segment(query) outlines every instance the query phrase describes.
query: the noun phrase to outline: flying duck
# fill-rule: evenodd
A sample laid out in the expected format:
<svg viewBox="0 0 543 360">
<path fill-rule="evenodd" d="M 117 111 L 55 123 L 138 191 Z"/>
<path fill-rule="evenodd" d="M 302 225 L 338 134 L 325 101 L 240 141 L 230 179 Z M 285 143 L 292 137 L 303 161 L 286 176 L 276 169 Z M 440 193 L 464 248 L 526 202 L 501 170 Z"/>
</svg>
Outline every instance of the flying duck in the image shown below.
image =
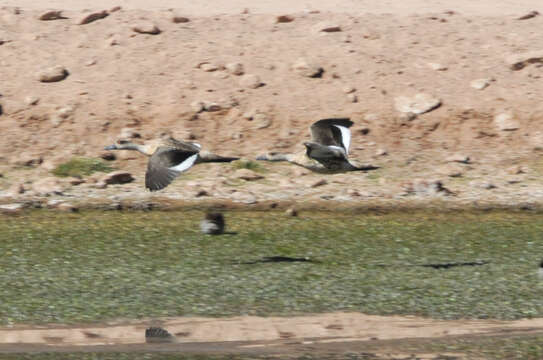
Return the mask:
<svg viewBox="0 0 543 360">
<path fill-rule="evenodd" d="M 271 153 L 258 156 L 256 160 L 277 161 L 287 161 L 306 168 L 312 171 L 320 173 L 339 173 L 351 171 L 367 171 L 379 168 L 372 165 L 359 167 L 352 164 L 348 159 L 348 155 L 351 138 L 350 128 L 354 123 L 348 118 L 331 118 L 320 120 L 312 124 L 310 129 L 312 141 L 303 143 L 307 151 L 294 154 Z"/>
<path fill-rule="evenodd" d="M 145 178 L 145 187 L 151 191 L 161 190 L 167 186 L 178 176 L 196 164 L 207 162 L 229 162 L 240 159 L 237 157 L 224 157 L 201 150 L 201 145 L 197 143 L 187 142 L 177 140 L 171 137 L 166 137 L 156 141 L 143 145 L 121 140 L 114 144 L 105 147 L 104 150 L 135 150 L 150 157 L 149 160 Z"/>
<path fill-rule="evenodd" d="M 224 217 L 222 213 L 214 212 L 208 212 L 200 223 L 200 227 L 201 231 L 205 234 L 218 235 L 222 234 L 224 232 L 225 224 Z"/>
</svg>

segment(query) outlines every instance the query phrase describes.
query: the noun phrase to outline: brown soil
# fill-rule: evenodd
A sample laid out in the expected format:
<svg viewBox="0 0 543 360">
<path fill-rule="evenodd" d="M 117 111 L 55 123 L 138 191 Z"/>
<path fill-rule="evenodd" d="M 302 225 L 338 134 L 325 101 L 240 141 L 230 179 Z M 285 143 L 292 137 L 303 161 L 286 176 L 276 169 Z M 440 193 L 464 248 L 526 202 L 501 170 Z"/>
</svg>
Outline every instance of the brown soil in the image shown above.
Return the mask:
<svg viewBox="0 0 543 360">
<path fill-rule="evenodd" d="M 533 335 L 543 333 L 543 319 L 532 319 L 513 321 L 466 320 L 446 321 L 412 317 L 394 317 L 374 316 L 355 313 L 331 313 L 296 317 L 256 317 L 248 316 L 229 318 L 210 318 L 190 317 L 113 323 L 75 327 L 53 325 L 49 326 L 18 326 L 0 329 L 0 352 L 45 351 L 163 351 L 194 353 L 287 353 L 291 354 L 309 352 L 360 351 L 369 347 L 385 349 L 401 349 L 403 344 L 424 343 L 431 339 L 451 339 L 464 336 Z M 145 329 L 150 326 L 160 326 L 168 330 L 176 338 L 172 343 L 154 344 L 145 344 Z"/>
<path fill-rule="evenodd" d="M 146 160 L 138 154 L 121 154 L 113 165 L 119 169 L 131 171 L 137 180 L 133 184 L 97 189 L 95 176 L 78 186 L 65 183 L 63 194 L 81 199 L 154 199 L 193 200 L 204 189 L 209 199 L 239 202 L 329 200 L 343 202 L 386 200 L 403 201 L 417 179 L 439 179 L 452 193 L 415 192 L 414 196 L 444 197 L 448 201 L 512 204 L 537 203 L 543 200 L 538 182 L 542 171 L 539 149 L 543 147 L 542 106 L 539 94 L 543 93 L 543 67 L 536 61 L 519 70 L 512 70 L 506 59 L 510 55 L 543 49 L 543 39 L 538 33 L 543 16 L 518 21 L 518 17 L 541 6 L 538 0 L 517 1 L 499 5 L 492 1 L 458 1 L 452 6 L 417 0 L 358 5 L 355 1 L 313 2 L 310 9 L 284 1 L 264 2 L 207 2 L 169 10 L 135 0 L 104 18 L 85 25 L 77 25 L 86 2 L 48 1 L 66 18 L 44 22 L 37 19 L 45 11 L 37 2 L 8 1 L 0 11 L 1 66 L 3 70 L 0 124 L 0 183 L 2 202 L 16 201 L 43 196 L 31 187 L 34 181 L 50 175 L 51 168 L 74 156 L 101 156 L 103 147 L 115 141 L 124 127 L 140 133 L 142 142 L 155 137 L 166 129 L 181 139 L 191 139 L 202 143 L 204 148 L 226 155 L 238 155 L 249 159 L 268 151 L 297 151 L 303 149 L 301 143 L 309 137 L 308 126 L 316 119 L 333 116 L 349 116 L 355 121 L 351 158 L 383 167 L 374 173 L 331 175 L 324 186 L 310 187 L 323 177 L 293 166 L 269 165 L 263 180 L 249 181 L 239 179 L 232 165 L 196 166 L 156 197 L 145 192 L 142 186 Z M 397 96 L 412 96 L 422 91 L 442 100 L 442 106 L 412 120 L 404 119 L 393 105 Z M 264 85 L 257 88 L 246 87 L 240 77 L 222 68 L 232 62 L 242 63 L 245 73 L 257 75 Z M 325 69 L 321 78 L 306 78 L 291 69 L 300 57 Z M 38 82 L 37 72 L 59 64 L 70 73 L 62 82 Z M 503 112 L 510 112 L 518 129 L 502 132 L 493 118 Z M 196 101 L 214 102 L 222 106 L 220 111 L 195 113 L 190 104 Z M 162 32 L 157 35 L 137 34 L 132 28 L 141 23 L 155 23 Z M 481 91 L 470 87 L 470 81 L 489 78 L 489 86 Z M 456 154 L 470 157 L 469 164 L 449 163 L 446 158 Z M 341 32 L 321 32 L 324 23 L 340 26 Z M 276 24 L 276 16 L 290 14 L 294 21 Z M 262 113 L 267 120 L 249 120 L 245 115 Z M 190 22 L 172 23 L 173 15 L 186 16 Z M 219 68 L 215 71 L 205 71 L 200 65 L 206 62 Z M 28 191 L 16 195 L 12 187 L 22 185 Z M 347 88 L 353 89 L 358 102 L 348 98 Z M 93 9 L 102 10 L 100 2 L 94 2 Z"/>
<path fill-rule="evenodd" d="M 409 205 L 414 201 L 426 206 L 454 203 L 460 206 L 498 205 L 529 206 L 543 202 L 540 180 L 542 169 L 539 149 L 543 148 L 542 65 L 535 62 L 520 70 L 512 70 L 506 59 L 510 55 L 543 50 L 543 38 L 540 34 L 543 16 L 516 20 L 531 10 L 543 11 L 540 0 L 495 1 L 491 0 L 442 2 L 422 0 L 364 2 L 315 0 L 310 5 L 282 0 L 253 2 L 248 0 L 185 2 L 183 9 L 176 9 L 177 1 L 122 1 L 123 8 L 85 26 L 76 24 L 89 2 L 81 0 L 39 2 L 28 0 L 4 0 L 0 13 L 0 106 L 0 202 L 40 200 L 45 196 L 31 189 L 36 180 L 50 175 L 52 167 L 75 156 L 102 156 L 104 146 L 115 141 L 124 127 L 140 133 L 142 142 L 155 137 L 166 129 L 179 138 L 200 141 L 206 149 L 225 155 L 239 155 L 249 159 L 268 151 L 297 151 L 308 137 L 308 125 L 320 118 L 345 115 L 354 119 L 352 158 L 383 167 L 374 173 L 332 175 L 323 186 L 310 187 L 324 177 L 290 165 L 265 165 L 264 180 L 240 181 L 234 168 L 226 165 L 197 166 L 157 196 L 143 191 L 144 159 L 134 154 L 120 154 L 113 166 L 133 172 L 135 183 L 96 188 L 97 176 L 87 178 L 82 186 L 63 183 L 62 195 L 51 196 L 86 204 L 130 201 L 150 204 L 174 202 L 197 204 L 219 202 L 245 204 L 303 203 L 309 207 L 332 200 L 339 204 Z M 332 314 L 298 318 L 168 319 L 159 324 L 178 336 L 179 344 L 144 345 L 144 328 L 153 322 L 73 328 L 63 327 L 0 329 L 0 351 L 20 351 L 25 349 L 122 351 L 159 349 L 190 352 L 290 351 L 362 349 L 370 342 L 382 342 L 384 350 L 405 339 L 542 331 L 542 319 L 509 322 L 475 321 L 447 322 L 414 318 L 387 318 L 354 314 Z M 408 121 L 394 108 L 394 98 L 424 92 L 440 98 L 442 106 Z M 234 62 L 242 63 L 245 73 L 257 75 L 264 85 L 257 88 L 246 87 L 239 76 L 227 72 L 222 66 Z M 301 57 L 325 69 L 321 78 L 305 78 L 292 70 L 292 65 Z M 47 83 L 38 81 L 37 72 L 59 64 L 70 73 L 63 81 Z M 493 118 L 502 112 L 510 112 L 518 127 L 511 131 L 501 131 Z M 214 102 L 222 106 L 220 111 L 195 113 L 190 104 L 195 101 Z M 427 192 L 419 179 L 439 179 L 450 192 Z M 64 19 L 49 21 L 37 20 L 45 7 L 63 10 Z M 157 35 L 138 34 L 132 28 L 141 23 L 155 23 L 162 32 Z M 452 168 L 447 158 L 457 153 L 471 159 Z M 481 91 L 470 87 L 470 81 L 489 78 L 489 86 Z M 341 27 L 340 32 L 318 32 L 324 22 Z M 111 1 L 93 1 L 93 10 L 111 9 Z M 248 119 L 245 114 L 263 113 L 269 124 Z M 290 23 L 276 23 L 276 16 L 289 14 L 295 19 Z M 204 71 L 199 65 L 205 62 L 218 66 L 218 71 Z M 190 22 L 172 23 L 173 15 L 189 17 Z M 28 189 L 24 194 L 14 194 L 13 185 Z M 357 103 L 347 96 L 346 89 L 353 88 Z"/>
</svg>

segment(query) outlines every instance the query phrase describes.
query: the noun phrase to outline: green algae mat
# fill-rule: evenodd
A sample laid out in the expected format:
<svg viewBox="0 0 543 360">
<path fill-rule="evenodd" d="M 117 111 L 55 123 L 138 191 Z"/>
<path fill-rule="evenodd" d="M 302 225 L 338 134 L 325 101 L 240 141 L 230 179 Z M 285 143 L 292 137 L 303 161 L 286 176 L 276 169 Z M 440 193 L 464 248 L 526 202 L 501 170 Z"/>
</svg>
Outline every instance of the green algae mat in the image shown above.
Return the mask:
<svg viewBox="0 0 543 360">
<path fill-rule="evenodd" d="M 36 209 L 19 216 L 0 216 L 0 324 L 87 323 L 113 319 L 193 315 L 211 316 L 254 315 L 286 315 L 338 311 L 355 311 L 370 314 L 412 314 L 444 319 L 471 318 L 511 319 L 529 317 L 543 317 L 543 282 L 537 275 L 538 264 L 543 256 L 543 214 L 497 212 L 489 213 L 424 213 L 356 214 L 344 212 L 303 212 L 297 217 L 290 217 L 281 212 L 225 212 L 228 234 L 215 236 L 201 234 L 198 227 L 204 213 L 196 211 L 85 211 L 71 214 Z"/>
</svg>

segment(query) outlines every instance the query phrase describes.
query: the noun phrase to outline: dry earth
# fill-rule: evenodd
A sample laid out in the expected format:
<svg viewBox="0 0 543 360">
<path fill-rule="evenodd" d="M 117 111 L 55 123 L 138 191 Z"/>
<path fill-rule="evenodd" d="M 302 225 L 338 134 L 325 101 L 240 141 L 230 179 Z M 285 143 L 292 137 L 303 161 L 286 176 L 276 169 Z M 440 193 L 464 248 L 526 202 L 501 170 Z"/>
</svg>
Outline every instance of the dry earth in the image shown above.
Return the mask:
<svg viewBox="0 0 543 360">
<path fill-rule="evenodd" d="M 356 205 L 377 202 L 401 203 L 433 201 L 436 197 L 448 203 L 529 206 L 543 202 L 539 178 L 543 170 L 540 158 L 543 145 L 542 61 L 543 39 L 540 35 L 543 15 L 520 20 L 520 16 L 542 9 L 538 1 L 495 2 L 462 0 L 453 4 L 438 1 L 312 2 L 311 6 L 277 1 L 196 2 L 178 10 L 171 1 L 150 6 L 142 1 L 120 1 L 120 10 L 95 1 L 90 11 L 84 1 L 33 2 L 4 0 L 0 13 L 1 72 L 0 159 L 0 186 L 3 203 L 57 197 L 85 202 L 102 198 L 105 202 L 128 200 L 159 203 L 164 199 L 190 201 L 229 201 L 252 204 L 264 201 L 331 201 Z M 309 136 L 307 127 L 318 118 L 349 115 L 354 121 L 352 159 L 381 166 L 380 171 L 323 177 L 293 166 L 273 164 L 260 180 L 244 180 L 250 170 L 237 170 L 229 165 L 197 166 L 158 195 L 145 192 L 142 186 L 146 160 L 136 154 L 120 154 L 113 164 L 117 169 L 130 171 L 136 180 L 132 184 L 107 186 L 99 174 L 80 181 L 51 179 L 50 169 L 74 156 L 104 156 L 103 147 L 121 137 L 138 136 L 142 142 L 170 130 L 177 138 L 199 141 L 207 150 L 252 159 L 266 151 L 298 151 Z M 400 111 L 402 97 L 412 97 L 421 92 L 441 101 L 440 107 L 414 117 Z M 292 67 L 301 63 L 323 68 L 322 77 L 310 78 Z M 41 82 L 42 71 L 60 65 L 60 81 Z M 106 16 L 80 26 L 82 18 L 104 9 Z M 56 20 L 39 20 L 48 7 L 61 11 Z M 154 35 L 133 31 L 136 27 L 153 29 L 153 24 L 162 32 Z M 287 15 L 285 22 L 278 22 L 278 15 Z M 200 101 L 211 111 L 200 111 Z"/>
<path fill-rule="evenodd" d="M 543 68 L 543 16 L 518 19 L 532 11 L 543 12 L 540 0 L 481 1 L 313 1 L 309 4 L 282 0 L 252 2 L 246 0 L 187 2 L 179 9 L 176 1 L 149 2 L 144 0 L 118 1 L 116 10 L 109 1 L 95 0 L 90 11 L 86 1 L 3 0 L 0 12 L 0 202 L 16 203 L 68 201 L 79 204 L 132 202 L 148 204 L 196 203 L 291 204 L 308 207 L 324 201 L 343 206 L 365 206 L 369 204 L 406 204 L 472 206 L 488 205 L 533 207 L 543 203 L 541 150 L 543 146 L 543 105 L 541 101 Z M 143 191 L 145 160 L 136 154 L 120 154 L 112 165 L 135 176 L 134 183 L 105 186 L 102 175 L 94 175 L 80 181 L 52 179 L 51 169 L 74 156 L 104 157 L 103 147 L 121 137 L 140 136 L 136 141 L 150 140 L 166 130 L 179 138 L 198 141 L 207 149 L 224 155 L 240 155 L 249 160 L 266 151 L 297 151 L 308 137 L 308 126 L 319 117 L 348 116 L 354 120 L 352 158 L 382 167 L 374 172 L 322 177 L 291 165 L 264 165 L 263 180 L 245 180 L 251 171 L 227 165 L 197 166 L 158 195 Z M 371 338 L 386 339 L 516 331 L 526 327 L 541 330 L 541 319 L 511 323 L 477 322 L 448 323 L 410 318 L 380 318 L 354 314 L 332 314 L 314 318 L 276 319 L 241 318 L 220 320 L 190 319 L 167 320 L 162 324 L 175 333 L 189 333 L 181 342 L 207 341 L 207 350 L 227 339 L 238 346 L 283 344 L 308 349 L 304 341 L 335 341 L 359 343 Z M 98 343 L 129 344 L 142 342 L 144 324 L 86 329 L 1 329 L 2 350 L 13 351 L 9 344 L 18 341 L 59 346 Z M 412 97 L 421 92 L 441 101 L 439 107 L 415 117 L 399 112 L 400 96 Z M 302 61 L 323 70 L 321 77 L 307 77 L 292 67 Z M 107 9 L 107 16 L 83 25 L 77 24 L 87 15 Z M 61 10 L 57 20 L 42 21 L 38 18 L 49 10 Z M 39 74 L 54 66 L 62 67 L 57 79 Z M 210 324 L 223 332 L 200 331 Z M 209 109 L 200 111 L 200 101 Z"/>
<path fill-rule="evenodd" d="M 193 353 L 280 353 L 292 355 L 299 353 L 361 352 L 370 347 L 386 352 L 385 358 L 396 358 L 390 351 L 401 349 L 401 344 L 412 342 L 467 336 L 534 335 L 543 331 L 543 319 L 532 319 L 513 321 L 462 320 L 447 321 L 395 316 L 391 317 L 373 316 L 355 313 L 331 313 L 287 318 L 281 317 L 269 317 L 265 318 L 248 316 L 221 319 L 192 317 L 174 318 L 102 325 L 89 325 L 81 327 L 55 326 L 27 327 L 23 326 L 0 330 L 0 352 L 43 351 L 162 351 Z M 174 337 L 171 343 L 145 344 L 145 329 L 150 326 L 160 326 L 168 330 Z M 462 354 L 456 354 L 454 358 L 463 358 Z"/>
</svg>

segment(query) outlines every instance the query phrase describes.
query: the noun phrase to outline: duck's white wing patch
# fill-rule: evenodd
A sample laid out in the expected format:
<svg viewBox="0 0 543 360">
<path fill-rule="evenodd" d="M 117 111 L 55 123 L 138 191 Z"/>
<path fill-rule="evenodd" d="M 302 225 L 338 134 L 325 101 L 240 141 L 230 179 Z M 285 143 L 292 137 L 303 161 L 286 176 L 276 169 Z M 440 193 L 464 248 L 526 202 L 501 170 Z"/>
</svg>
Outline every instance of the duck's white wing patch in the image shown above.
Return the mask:
<svg viewBox="0 0 543 360">
<path fill-rule="evenodd" d="M 197 143 L 193 142 L 195 143 L 190 143 L 200 149 L 202 148 L 201 144 Z"/>
<path fill-rule="evenodd" d="M 346 149 L 343 148 L 339 146 L 331 145 L 327 147 L 331 149 L 337 150 L 342 154 L 346 155 L 347 153 Z"/>
<path fill-rule="evenodd" d="M 198 154 L 194 154 L 186 159 L 182 162 L 174 166 L 168 168 L 171 170 L 177 171 L 179 172 L 183 172 L 187 170 L 194 165 L 195 162 L 198 156 Z"/>
<path fill-rule="evenodd" d="M 351 134 L 350 130 L 346 127 L 338 125 L 332 125 L 340 129 L 342 138 L 342 142 L 345 148 L 346 155 L 347 153 L 348 155 L 351 139 Z"/>
</svg>

